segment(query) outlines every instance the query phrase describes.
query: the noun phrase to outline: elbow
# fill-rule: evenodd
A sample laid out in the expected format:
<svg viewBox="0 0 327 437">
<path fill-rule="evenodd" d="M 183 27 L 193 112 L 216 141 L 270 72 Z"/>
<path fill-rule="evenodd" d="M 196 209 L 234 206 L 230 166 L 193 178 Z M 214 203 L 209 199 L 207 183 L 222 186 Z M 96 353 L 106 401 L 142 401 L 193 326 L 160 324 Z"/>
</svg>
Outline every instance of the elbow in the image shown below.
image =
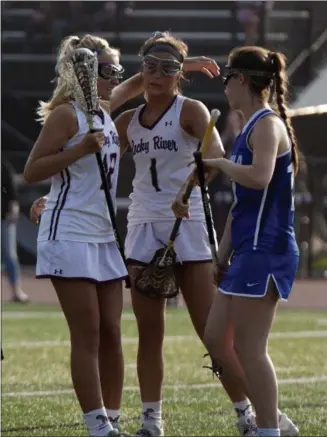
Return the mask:
<svg viewBox="0 0 327 437">
<path fill-rule="evenodd" d="M 252 188 L 256 190 L 264 190 L 269 185 L 271 178 L 263 177 L 257 177 L 252 181 L 251 188 Z"/>
<path fill-rule="evenodd" d="M 24 173 L 24 180 L 25 184 L 32 184 L 36 182 L 30 175 L 25 172 Z"/>
<path fill-rule="evenodd" d="M 39 181 L 37 177 L 36 178 L 36 173 L 28 166 L 26 166 L 24 170 L 23 176 L 24 178 L 24 182 L 27 184 L 31 184 L 35 183 Z"/>
</svg>

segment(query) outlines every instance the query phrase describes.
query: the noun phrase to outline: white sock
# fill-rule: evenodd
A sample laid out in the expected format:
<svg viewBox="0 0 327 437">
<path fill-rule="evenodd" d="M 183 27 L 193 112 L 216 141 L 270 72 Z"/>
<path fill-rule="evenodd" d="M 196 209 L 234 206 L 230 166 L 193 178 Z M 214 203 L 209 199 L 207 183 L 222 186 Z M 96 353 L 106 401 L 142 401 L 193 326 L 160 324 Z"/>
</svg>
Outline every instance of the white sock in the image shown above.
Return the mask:
<svg viewBox="0 0 327 437">
<path fill-rule="evenodd" d="M 106 410 L 103 406 L 102 408 L 94 410 L 84 414 L 84 420 L 89 432 L 89 437 L 97 437 L 108 436 L 109 432 L 113 430 L 113 428 L 110 423 L 107 415 Z"/>
<path fill-rule="evenodd" d="M 280 409 L 277 409 L 278 417 L 279 420 L 279 417 L 283 414 Z"/>
<path fill-rule="evenodd" d="M 119 423 L 120 421 L 121 411 L 119 408 L 118 410 L 106 409 L 106 411 L 108 418 L 111 423 Z"/>
<path fill-rule="evenodd" d="M 233 403 L 234 410 L 235 409 L 238 416 L 238 417 L 242 415 L 248 415 L 253 413 L 252 408 L 252 406 L 248 398 L 245 400 Z"/>
<path fill-rule="evenodd" d="M 258 428 L 257 431 L 257 435 L 260 437 L 279 437 L 280 435 L 280 429 L 259 428 Z"/>
<path fill-rule="evenodd" d="M 161 411 L 162 401 L 157 401 L 159 402 L 147 402 L 143 403 L 142 408 L 142 417 L 141 415 L 142 422 L 151 421 L 161 422 Z"/>
</svg>

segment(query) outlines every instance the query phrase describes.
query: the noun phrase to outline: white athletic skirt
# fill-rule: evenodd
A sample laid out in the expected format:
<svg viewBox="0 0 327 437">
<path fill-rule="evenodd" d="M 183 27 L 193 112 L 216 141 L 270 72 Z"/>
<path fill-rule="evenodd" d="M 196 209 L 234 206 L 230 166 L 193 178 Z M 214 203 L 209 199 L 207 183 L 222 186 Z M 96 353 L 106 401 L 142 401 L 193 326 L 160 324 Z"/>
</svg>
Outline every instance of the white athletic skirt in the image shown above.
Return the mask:
<svg viewBox="0 0 327 437">
<path fill-rule="evenodd" d="M 36 278 L 49 278 L 53 277 L 64 278 L 70 278 L 90 280 L 97 282 L 101 282 L 125 278 L 127 275 L 127 271 L 115 242 L 99 243 L 93 243 L 69 241 L 61 241 L 47 240 L 37 242 L 37 255 Z"/>
<path fill-rule="evenodd" d="M 168 222 L 161 222 L 140 224 L 129 227 L 125 242 L 125 253 L 128 261 L 136 261 L 144 263 L 149 263 L 153 257 L 156 251 L 166 245 L 174 224 L 173 220 Z M 182 221 L 174 246 L 176 254 L 176 260 L 178 263 L 189 262 L 206 262 L 212 260 L 207 230 L 204 222 L 196 221 L 190 221 L 186 219 Z"/>
</svg>

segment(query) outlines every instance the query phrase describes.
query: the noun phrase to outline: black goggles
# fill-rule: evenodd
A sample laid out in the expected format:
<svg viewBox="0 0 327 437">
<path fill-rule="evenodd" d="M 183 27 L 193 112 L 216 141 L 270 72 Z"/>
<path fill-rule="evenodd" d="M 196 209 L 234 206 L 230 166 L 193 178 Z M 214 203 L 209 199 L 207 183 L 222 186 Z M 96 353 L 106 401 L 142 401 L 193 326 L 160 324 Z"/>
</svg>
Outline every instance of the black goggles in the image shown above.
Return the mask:
<svg viewBox="0 0 327 437">
<path fill-rule="evenodd" d="M 225 66 L 224 71 L 224 75 L 222 78 L 224 86 L 227 86 L 228 83 L 231 78 L 236 77 L 242 74 L 249 76 L 264 77 L 271 79 L 273 79 L 274 75 L 273 73 L 264 71 L 247 69 L 237 68 L 232 68 L 228 66 Z"/>
<path fill-rule="evenodd" d="M 159 58 L 153 55 L 149 54 L 143 58 L 143 67 L 144 71 L 151 73 L 155 73 L 159 69 L 160 72 L 167 76 L 175 76 L 179 74 L 182 70 L 182 63 L 176 60 Z"/>
<path fill-rule="evenodd" d="M 117 65 L 109 63 L 99 63 L 98 66 L 98 76 L 106 80 L 119 79 L 117 80 L 122 79 L 124 71 L 125 71 L 123 67 L 121 65 Z"/>
</svg>

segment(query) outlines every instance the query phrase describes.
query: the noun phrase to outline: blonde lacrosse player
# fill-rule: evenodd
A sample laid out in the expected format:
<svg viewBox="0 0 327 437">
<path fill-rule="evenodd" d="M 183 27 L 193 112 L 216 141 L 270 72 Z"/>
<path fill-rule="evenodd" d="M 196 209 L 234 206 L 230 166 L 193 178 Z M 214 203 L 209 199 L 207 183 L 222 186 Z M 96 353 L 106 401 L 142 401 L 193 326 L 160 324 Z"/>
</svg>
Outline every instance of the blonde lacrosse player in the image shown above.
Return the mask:
<svg viewBox="0 0 327 437">
<path fill-rule="evenodd" d="M 49 102 L 41 102 L 37 112 L 43 127 L 25 166 L 24 176 L 27 183 L 33 183 L 51 178 L 51 190 L 47 198 L 38 233 L 36 274 L 38 278 L 50 278 L 56 292 L 70 330 L 71 348 L 71 372 L 74 389 L 84 415 L 84 420 L 90 436 L 105 436 L 117 433 L 115 428 L 119 419 L 123 377 L 123 359 L 121 343 L 120 322 L 122 307 L 122 279 L 128 275 L 117 246 L 108 213 L 95 155 L 99 150 L 106 165 L 113 200 L 116 196 L 120 149 L 118 135 L 114 124 L 110 117 L 108 100 L 113 110 L 125 101 L 122 96 L 134 97 L 130 90 L 135 90 L 137 95 L 140 91 L 140 77 L 136 76 L 129 82 L 117 87 L 123 69 L 119 63 L 119 51 L 109 46 L 108 42 L 96 36 L 86 35 L 81 38 L 71 36 L 63 40 L 58 54 L 56 87 Z M 98 54 L 98 93 L 101 99 L 98 111 L 93 117 L 94 125 L 100 132 L 91 133 L 85 116 L 73 96 L 73 85 L 65 73 L 65 64 L 76 48 L 87 48 Z"/>
</svg>

